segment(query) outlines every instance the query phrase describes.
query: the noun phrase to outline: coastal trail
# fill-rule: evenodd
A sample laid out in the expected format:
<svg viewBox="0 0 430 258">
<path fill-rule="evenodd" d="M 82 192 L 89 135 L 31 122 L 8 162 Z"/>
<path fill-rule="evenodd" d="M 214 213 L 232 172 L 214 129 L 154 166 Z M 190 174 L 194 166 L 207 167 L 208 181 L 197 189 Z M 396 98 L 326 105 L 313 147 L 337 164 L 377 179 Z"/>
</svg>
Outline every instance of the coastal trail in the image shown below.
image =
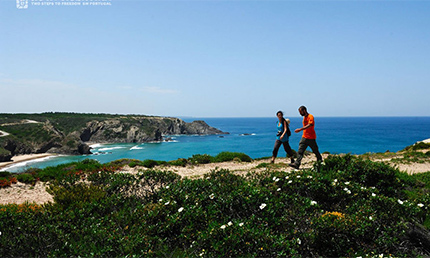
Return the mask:
<svg viewBox="0 0 430 258">
<path fill-rule="evenodd" d="M 270 164 L 270 158 L 266 159 L 261 159 L 250 162 L 237 162 L 233 161 L 227 162 L 192 165 L 188 165 L 184 167 L 173 166 L 173 167 L 160 166 L 153 168 L 159 170 L 166 170 L 174 172 L 182 177 L 194 179 L 200 178 L 204 175 L 216 169 L 227 169 L 239 175 L 244 175 L 248 173 L 256 173 L 263 172 L 267 170 L 290 171 L 295 170 L 288 166 L 290 160 L 286 158 L 278 158 L 275 164 Z M 20 183 L 14 184 L 10 187 L 0 189 L 0 204 L 14 203 L 19 204 L 26 202 L 41 204 L 54 201 L 52 197 L 46 190 L 47 183 L 37 182 L 35 186 L 25 185 Z M 402 153 L 397 153 L 389 158 L 385 157 L 369 157 L 370 160 L 377 162 L 383 162 L 389 165 L 409 174 L 421 173 L 426 172 L 430 172 L 430 163 L 428 160 L 424 162 L 413 162 L 397 160 L 402 157 Z M 142 170 L 146 170 L 147 168 L 138 166 L 134 167 L 124 166 L 116 172 L 123 173 L 128 173 L 135 174 Z M 305 156 L 302 161 L 302 165 L 300 170 L 312 167 L 315 161 L 315 156 L 311 154 Z M 329 154 L 323 154 L 324 160 Z"/>
<path fill-rule="evenodd" d="M 38 123 L 42 123 L 34 120 L 25 119 L 25 120 L 20 121 L 22 122 L 10 123 L 0 124 L 0 126 L 8 126 L 21 124 Z M 0 137 L 4 137 L 10 135 L 10 134 L 4 131 L 1 131 L 0 129 Z"/>
</svg>

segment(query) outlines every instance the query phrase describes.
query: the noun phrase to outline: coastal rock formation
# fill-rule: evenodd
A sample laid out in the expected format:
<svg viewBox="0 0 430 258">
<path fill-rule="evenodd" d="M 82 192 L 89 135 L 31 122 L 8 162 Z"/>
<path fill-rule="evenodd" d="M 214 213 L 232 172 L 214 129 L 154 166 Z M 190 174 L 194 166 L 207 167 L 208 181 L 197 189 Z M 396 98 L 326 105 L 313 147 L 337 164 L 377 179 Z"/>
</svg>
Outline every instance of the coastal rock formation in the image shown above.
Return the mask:
<svg viewBox="0 0 430 258">
<path fill-rule="evenodd" d="M 208 125 L 203 121 L 194 121 L 190 123 L 187 123 L 177 118 L 145 117 L 134 117 L 125 122 L 119 119 L 114 119 L 102 121 L 94 121 L 88 122 L 79 138 L 84 142 L 88 142 L 121 143 L 138 143 L 160 141 L 163 139 L 163 135 L 177 135 L 184 134 L 188 135 L 193 134 L 203 135 L 216 134 L 227 134 L 219 130 Z"/>
<path fill-rule="evenodd" d="M 11 161 L 12 156 L 13 157 L 11 153 L 8 151 L 2 151 L 0 154 L 0 162 L 4 162 Z"/>
<path fill-rule="evenodd" d="M 195 134 L 199 135 L 222 134 L 228 134 L 210 126 L 203 121 L 196 121 L 189 123 L 177 118 L 127 115 L 125 116 L 118 115 L 96 114 L 52 113 L 46 113 L 42 114 L 29 114 L 28 118 L 17 121 L 13 114 L 8 114 L 6 118 L 0 117 L 4 122 L 9 120 L 13 122 L 0 124 L 0 128 L 2 132 L 0 139 L 0 160 L 10 160 L 10 156 L 21 154 L 42 153 L 50 152 L 51 153 L 80 155 L 81 154 L 91 154 L 90 148 L 87 142 L 111 143 L 140 143 L 162 141 L 164 136 L 173 135 L 185 135 Z"/>
<path fill-rule="evenodd" d="M 98 121 L 94 121 L 88 122 L 86 128 L 84 128 L 80 136 L 80 139 L 85 142 L 89 141 L 94 142 L 121 143 L 150 142 L 148 141 L 160 141 L 162 138 L 161 134 L 157 128 L 150 128 L 153 130 L 148 130 L 148 128 L 140 126 L 139 121 L 134 121 L 137 123 L 131 123 L 123 122 L 118 119 L 111 119 L 113 120 Z"/>
</svg>

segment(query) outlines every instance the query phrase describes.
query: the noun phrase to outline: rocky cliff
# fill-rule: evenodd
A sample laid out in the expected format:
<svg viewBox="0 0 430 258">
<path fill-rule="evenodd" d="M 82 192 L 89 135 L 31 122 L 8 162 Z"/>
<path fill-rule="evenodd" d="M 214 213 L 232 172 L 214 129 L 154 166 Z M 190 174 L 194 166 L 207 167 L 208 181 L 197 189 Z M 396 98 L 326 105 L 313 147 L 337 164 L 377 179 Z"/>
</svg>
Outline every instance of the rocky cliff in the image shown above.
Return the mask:
<svg viewBox="0 0 430 258">
<path fill-rule="evenodd" d="M 7 118 L 3 117 L 6 114 L 0 114 L 0 130 L 5 133 L 0 136 L 0 161 L 10 160 L 11 156 L 20 154 L 41 153 L 49 152 L 63 154 L 91 154 L 88 142 L 109 143 L 142 143 L 147 142 L 162 141 L 164 136 L 173 135 L 184 135 L 195 134 L 199 135 L 222 134 L 228 134 L 210 126 L 203 121 L 196 121 L 189 123 L 177 118 L 145 116 L 98 115 L 82 114 L 52 113 L 45 114 L 29 114 L 27 119 L 18 119 L 12 114 L 7 114 Z"/>
</svg>

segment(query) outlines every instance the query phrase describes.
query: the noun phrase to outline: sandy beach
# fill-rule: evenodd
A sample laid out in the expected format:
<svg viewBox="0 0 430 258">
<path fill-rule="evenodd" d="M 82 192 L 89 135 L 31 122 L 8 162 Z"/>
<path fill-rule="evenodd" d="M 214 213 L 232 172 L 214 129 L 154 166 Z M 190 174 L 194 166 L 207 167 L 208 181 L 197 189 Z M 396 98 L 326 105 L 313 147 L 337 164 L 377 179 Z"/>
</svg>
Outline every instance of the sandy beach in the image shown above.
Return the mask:
<svg viewBox="0 0 430 258">
<path fill-rule="evenodd" d="M 6 162 L 0 162 L 0 170 L 1 170 L 11 165 L 15 165 L 20 163 L 29 161 L 48 157 L 57 155 L 58 154 L 46 153 L 42 153 L 40 154 L 27 154 L 14 156 L 12 157 L 12 161 Z"/>
</svg>

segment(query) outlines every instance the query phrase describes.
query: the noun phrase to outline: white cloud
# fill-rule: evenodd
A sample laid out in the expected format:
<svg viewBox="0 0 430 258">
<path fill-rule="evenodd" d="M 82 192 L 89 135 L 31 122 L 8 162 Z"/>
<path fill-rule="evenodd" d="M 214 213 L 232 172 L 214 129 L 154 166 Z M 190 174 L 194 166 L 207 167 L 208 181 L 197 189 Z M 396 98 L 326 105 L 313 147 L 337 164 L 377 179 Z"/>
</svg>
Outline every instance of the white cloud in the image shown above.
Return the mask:
<svg viewBox="0 0 430 258">
<path fill-rule="evenodd" d="M 91 87 L 86 87 L 79 85 L 60 81 L 36 79 L 4 79 L 0 78 L 0 93 L 2 97 L 0 104 L 0 112 L 10 113 L 29 112 L 35 113 L 52 111 L 57 112 L 84 112 L 107 113 L 125 113 L 129 112 L 136 113 L 146 113 L 155 112 L 150 101 L 137 100 L 138 96 L 127 96 L 117 92 L 112 92 L 107 89 L 99 89 Z"/>
<path fill-rule="evenodd" d="M 165 89 L 158 87 L 144 87 L 143 90 L 145 92 L 153 93 L 164 94 L 175 94 L 179 92 L 177 90 Z"/>
</svg>

